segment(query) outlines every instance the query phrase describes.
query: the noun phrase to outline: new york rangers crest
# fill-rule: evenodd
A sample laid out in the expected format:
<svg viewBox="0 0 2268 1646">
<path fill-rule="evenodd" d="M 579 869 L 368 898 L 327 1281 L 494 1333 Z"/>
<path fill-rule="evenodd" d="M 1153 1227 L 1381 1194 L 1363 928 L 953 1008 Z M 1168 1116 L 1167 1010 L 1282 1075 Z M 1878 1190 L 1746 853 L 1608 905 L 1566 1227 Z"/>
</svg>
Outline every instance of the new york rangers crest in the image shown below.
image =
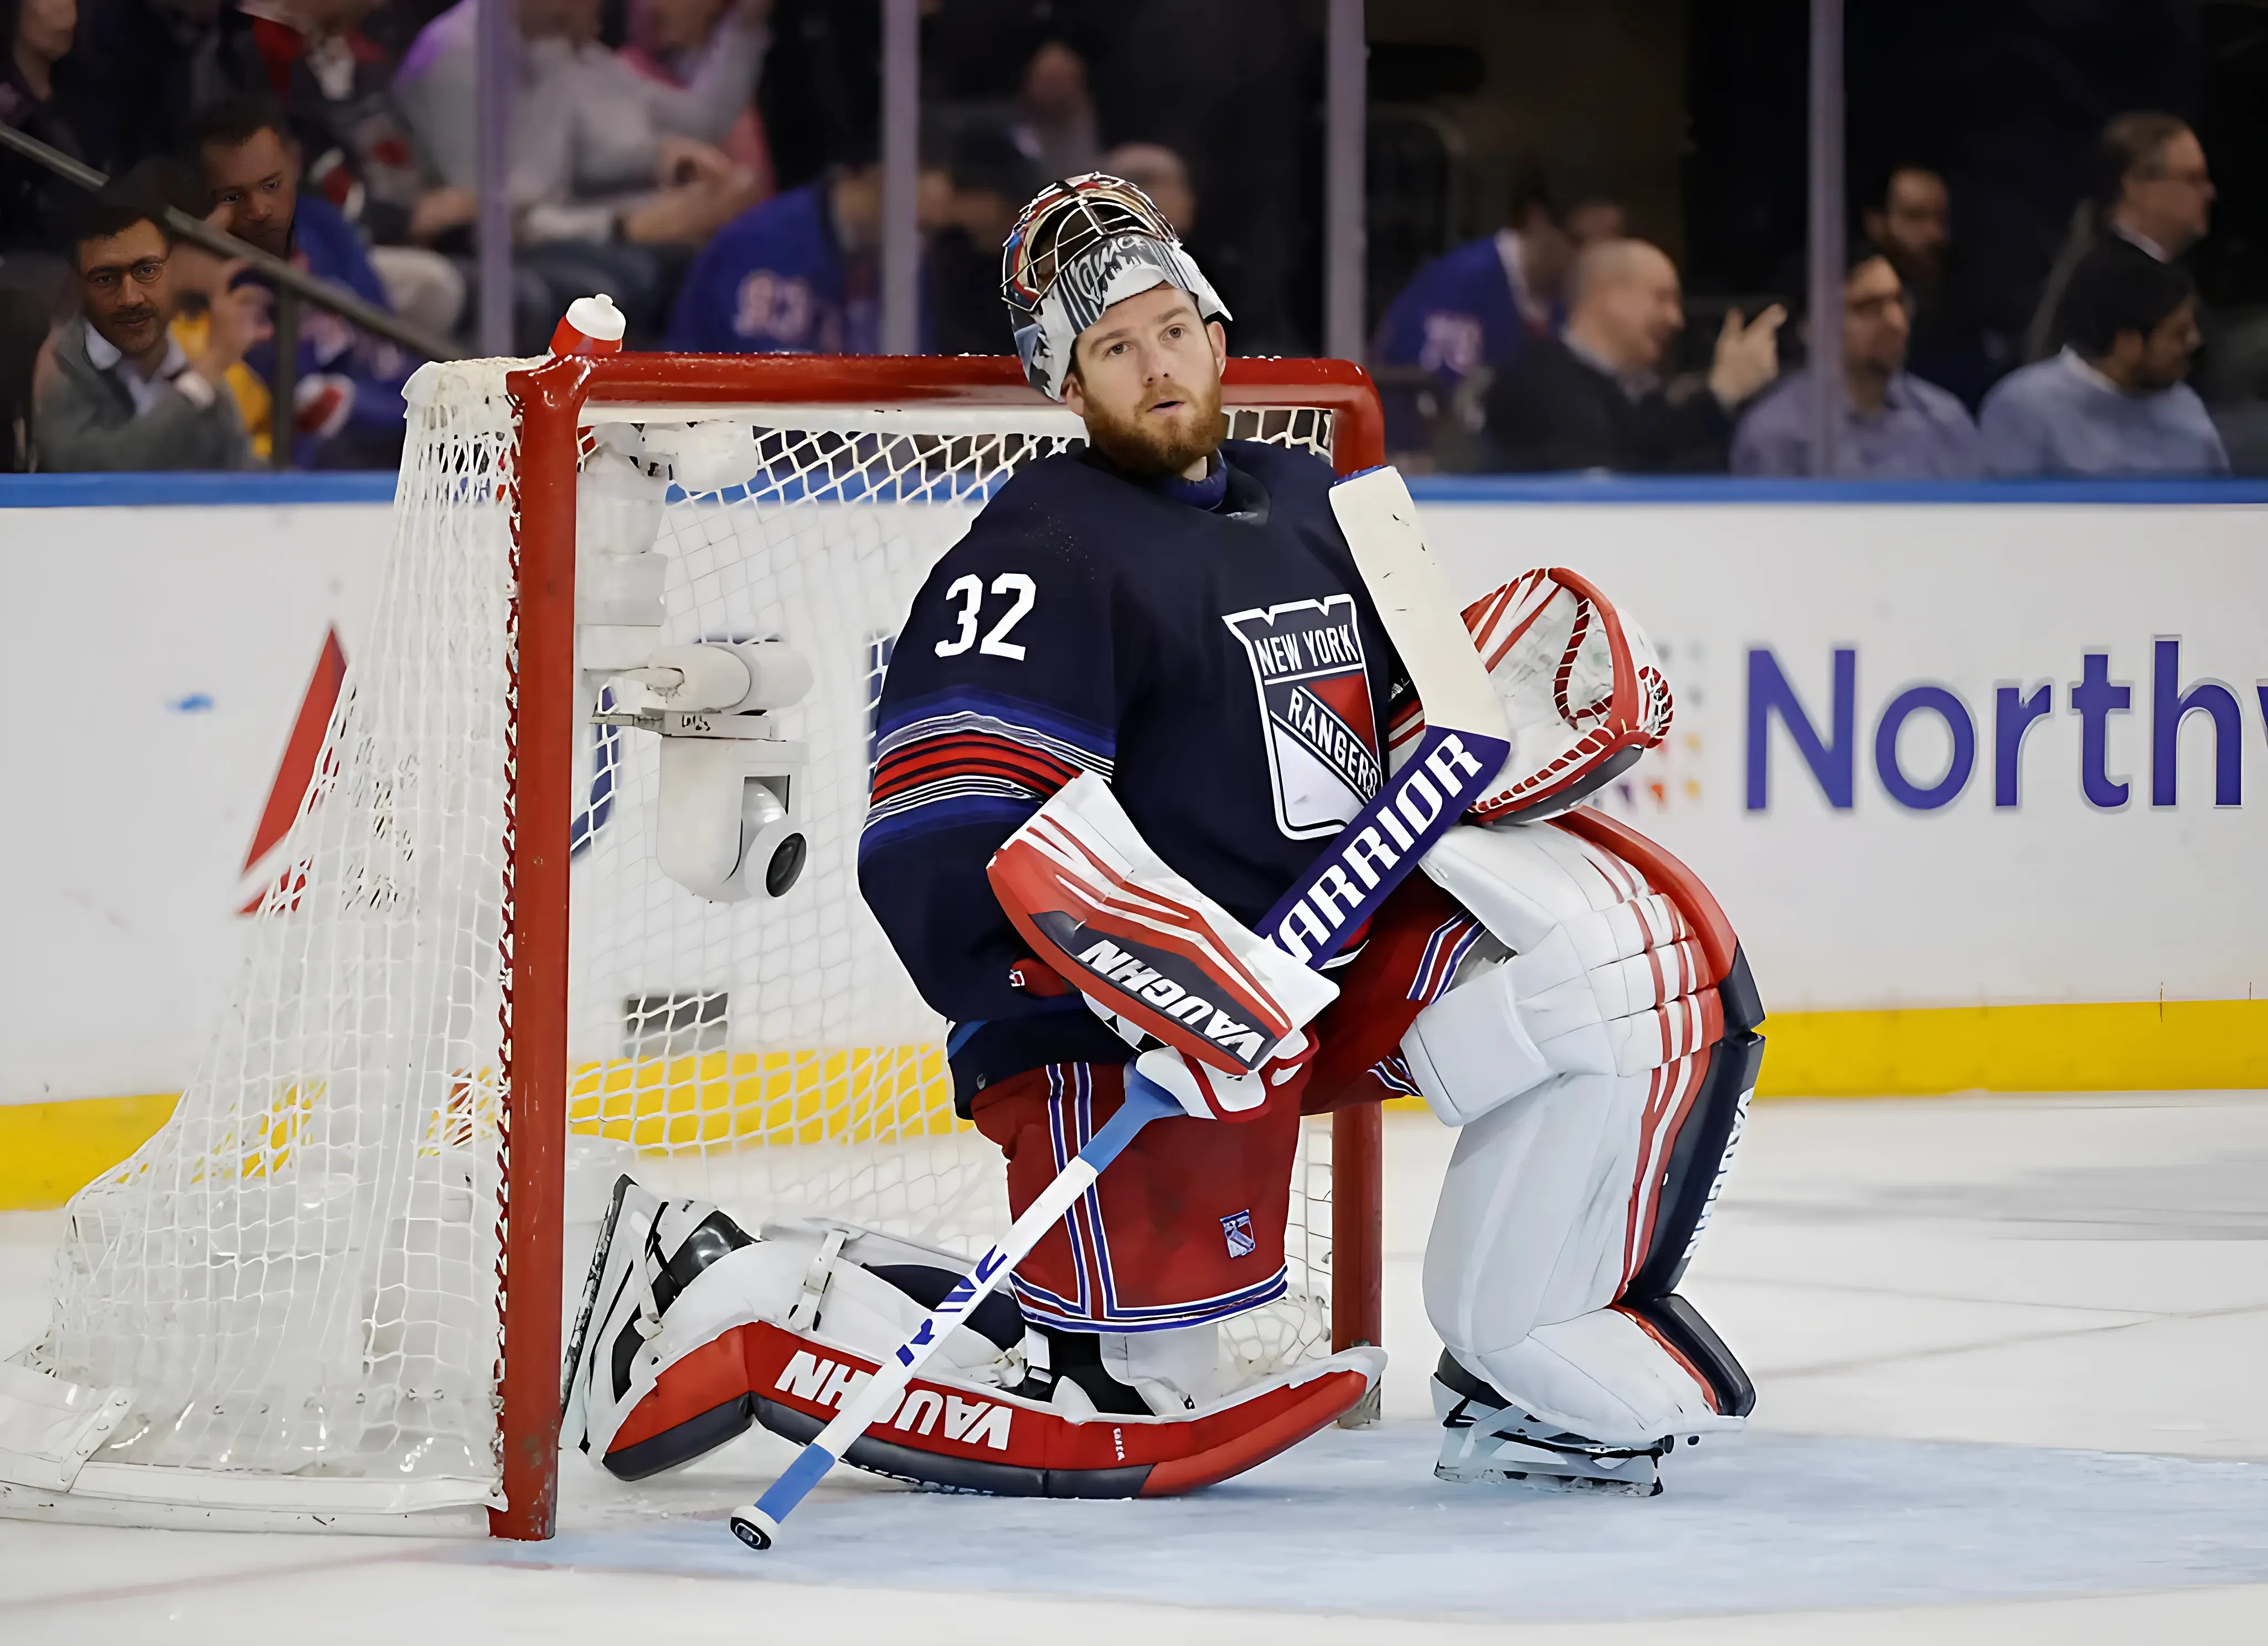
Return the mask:
<svg viewBox="0 0 2268 1646">
<path fill-rule="evenodd" d="M 1357 814 L 1380 787 L 1381 772 L 1366 659 L 1352 594 L 1226 614 L 1223 620 L 1241 643 L 1252 669 L 1264 730 L 1278 826 L 1286 837 L 1297 838 L 1331 834 Z"/>
</svg>

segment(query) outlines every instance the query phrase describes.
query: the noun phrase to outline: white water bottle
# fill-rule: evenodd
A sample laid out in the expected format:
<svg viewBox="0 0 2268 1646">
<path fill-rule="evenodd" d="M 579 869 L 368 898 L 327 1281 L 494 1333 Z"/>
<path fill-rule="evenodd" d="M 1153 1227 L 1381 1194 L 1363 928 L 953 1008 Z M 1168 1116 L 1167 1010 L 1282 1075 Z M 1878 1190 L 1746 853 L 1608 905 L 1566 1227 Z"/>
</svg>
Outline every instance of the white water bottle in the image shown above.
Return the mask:
<svg viewBox="0 0 2268 1646">
<path fill-rule="evenodd" d="M 598 356 L 620 352 L 626 330 L 626 319 L 608 294 L 602 292 L 573 300 L 555 331 L 549 348 L 550 354 Z"/>
</svg>

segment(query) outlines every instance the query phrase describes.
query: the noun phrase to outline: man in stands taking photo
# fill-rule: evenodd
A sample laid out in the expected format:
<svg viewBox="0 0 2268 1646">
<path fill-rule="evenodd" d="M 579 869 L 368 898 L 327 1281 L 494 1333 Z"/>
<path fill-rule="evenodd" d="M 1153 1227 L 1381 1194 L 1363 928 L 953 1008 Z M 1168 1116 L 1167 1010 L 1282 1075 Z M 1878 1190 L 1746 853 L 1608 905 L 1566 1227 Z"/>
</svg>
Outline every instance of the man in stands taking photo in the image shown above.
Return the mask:
<svg viewBox="0 0 2268 1646">
<path fill-rule="evenodd" d="M 35 376 L 33 438 L 40 467 L 55 470 L 227 469 L 248 467 L 251 454 L 243 424 L 225 383 L 248 347 L 269 336 L 265 292 L 250 286 L 225 291 L 211 302 L 206 349 L 192 359 L 169 331 L 177 311 L 171 239 L 156 208 L 113 189 L 85 206 L 75 235 L 74 257 L 84 314 L 61 328 L 41 354 Z"/>
</svg>

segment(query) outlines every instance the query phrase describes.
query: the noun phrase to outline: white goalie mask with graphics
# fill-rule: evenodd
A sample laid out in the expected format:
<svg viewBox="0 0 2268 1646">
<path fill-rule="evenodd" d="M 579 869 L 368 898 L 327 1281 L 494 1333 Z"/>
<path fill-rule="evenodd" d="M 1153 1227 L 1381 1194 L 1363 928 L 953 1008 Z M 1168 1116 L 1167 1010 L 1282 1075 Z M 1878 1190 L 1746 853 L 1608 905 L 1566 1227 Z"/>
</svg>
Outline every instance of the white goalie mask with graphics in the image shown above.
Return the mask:
<svg viewBox="0 0 2268 1646">
<path fill-rule="evenodd" d="M 1108 173 L 1093 173 L 1050 184 L 1026 205 L 1003 247 L 1002 295 L 1009 308 L 1019 354 L 1029 381 L 1049 397 L 1061 401 L 1076 339 L 1114 304 L 1166 284 L 1189 293 L 1204 321 L 1227 320 L 1232 316 L 1194 261 L 1181 246 L 1174 228 L 1139 187 Z"/>
</svg>

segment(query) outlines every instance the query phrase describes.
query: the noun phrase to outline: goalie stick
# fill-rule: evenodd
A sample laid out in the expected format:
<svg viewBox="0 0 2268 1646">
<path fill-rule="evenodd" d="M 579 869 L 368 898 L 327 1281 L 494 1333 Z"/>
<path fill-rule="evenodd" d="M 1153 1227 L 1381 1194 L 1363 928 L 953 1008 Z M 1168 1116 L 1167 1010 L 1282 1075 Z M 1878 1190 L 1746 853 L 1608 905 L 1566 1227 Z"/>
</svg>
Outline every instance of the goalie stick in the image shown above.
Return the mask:
<svg viewBox="0 0 2268 1646">
<path fill-rule="evenodd" d="M 1262 935 L 1306 967 L 1320 970 L 1491 785 L 1512 751 L 1511 727 L 1418 526 L 1415 506 L 1397 471 L 1385 466 L 1352 476 L 1333 486 L 1331 505 L 1379 615 L 1427 712 L 1426 731 L 1375 795 L 1262 920 Z M 911 1381 L 958 1322 L 993 1291 L 1151 1119 L 1184 1112 L 1179 1102 L 1129 1063 L 1122 1106 L 872 1376 L 858 1381 L 836 1413 L 756 1501 L 731 1516 L 731 1530 L 751 1550 L 772 1548 L 784 1521 L 866 1429 L 896 1407 Z M 1073 964 L 1064 975 L 1084 978 L 1085 970 Z"/>
</svg>

